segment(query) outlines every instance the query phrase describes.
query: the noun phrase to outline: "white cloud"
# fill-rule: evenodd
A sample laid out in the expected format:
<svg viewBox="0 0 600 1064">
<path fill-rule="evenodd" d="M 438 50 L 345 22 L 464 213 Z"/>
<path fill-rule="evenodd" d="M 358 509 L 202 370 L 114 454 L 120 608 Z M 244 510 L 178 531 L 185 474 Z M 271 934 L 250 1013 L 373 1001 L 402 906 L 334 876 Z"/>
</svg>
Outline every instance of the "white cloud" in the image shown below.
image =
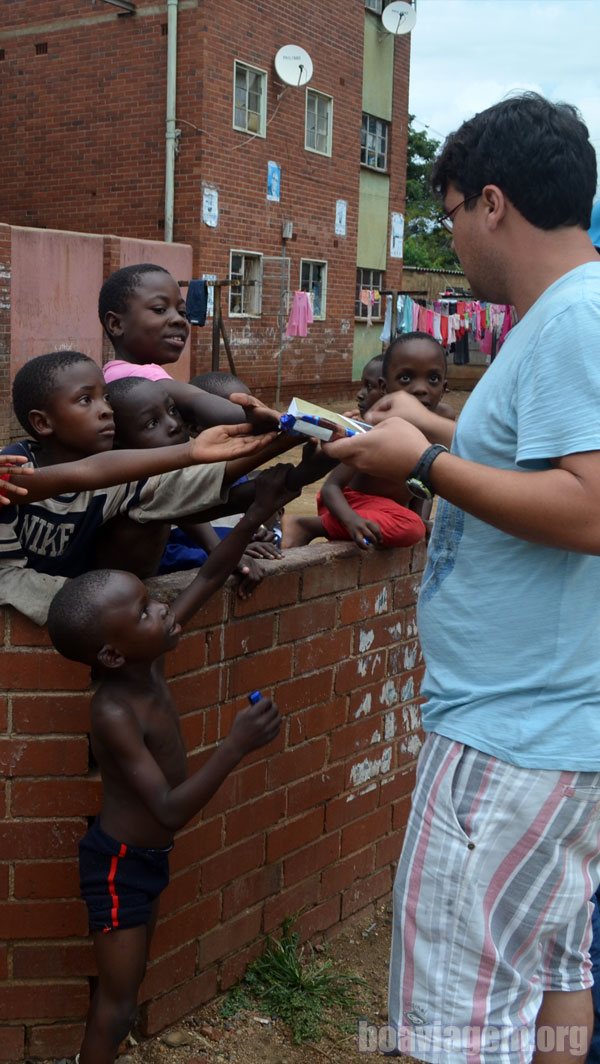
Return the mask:
<svg viewBox="0 0 600 1064">
<path fill-rule="evenodd" d="M 472 115 L 516 90 L 533 89 L 555 100 L 564 100 L 578 107 L 590 131 L 591 140 L 600 156 L 600 95 L 598 91 L 598 49 L 600 41 L 600 3 L 596 0 L 417 0 L 417 23 L 411 35 L 411 75 L 409 111 L 440 140 Z"/>
</svg>

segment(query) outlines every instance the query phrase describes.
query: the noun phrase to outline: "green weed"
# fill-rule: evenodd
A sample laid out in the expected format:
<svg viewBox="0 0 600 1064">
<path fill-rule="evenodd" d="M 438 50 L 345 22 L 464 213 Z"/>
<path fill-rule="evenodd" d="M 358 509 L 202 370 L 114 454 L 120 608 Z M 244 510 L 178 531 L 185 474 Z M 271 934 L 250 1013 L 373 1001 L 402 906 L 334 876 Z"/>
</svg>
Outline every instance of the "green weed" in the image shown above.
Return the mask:
<svg viewBox="0 0 600 1064">
<path fill-rule="evenodd" d="M 362 1007 L 361 993 L 366 986 L 365 981 L 355 975 L 336 971 L 331 960 L 316 958 L 311 948 L 300 949 L 298 933 L 292 931 L 293 917 L 283 921 L 281 939 L 267 937 L 263 954 L 249 966 L 241 983 L 229 992 L 221 1011 L 224 1016 L 230 1016 L 242 1009 L 257 1007 L 271 1016 L 279 1018 L 289 1026 L 294 1044 L 320 1040 L 324 1021 L 333 1019 L 338 1027 L 343 1025 L 343 1014 L 341 1021 L 332 1015 L 335 1011 L 344 1014 L 358 1011 Z"/>
</svg>

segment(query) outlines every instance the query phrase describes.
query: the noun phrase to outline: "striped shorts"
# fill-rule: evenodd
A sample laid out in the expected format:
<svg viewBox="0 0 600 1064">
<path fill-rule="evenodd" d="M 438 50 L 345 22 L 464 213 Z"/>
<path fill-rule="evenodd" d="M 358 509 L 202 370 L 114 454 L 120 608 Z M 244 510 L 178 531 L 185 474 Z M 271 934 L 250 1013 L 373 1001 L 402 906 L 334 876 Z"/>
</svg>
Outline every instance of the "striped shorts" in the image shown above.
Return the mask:
<svg viewBox="0 0 600 1064">
<path fill-rule="evenodd" d="M 536 1044 L 535 1022 L 544 990 L 574 991 L 590 988 L 591 899 L 600 880 L 600 773 L 517 768 L 462 744 L 434 734 L 427 737 L 419 761 L 413 804 L 394 885 L 394 914 L 389 993 L 389 1020 L 399 1051 L 434 1064 L 526 1064 L 531 1060 Z"/>
</svg>

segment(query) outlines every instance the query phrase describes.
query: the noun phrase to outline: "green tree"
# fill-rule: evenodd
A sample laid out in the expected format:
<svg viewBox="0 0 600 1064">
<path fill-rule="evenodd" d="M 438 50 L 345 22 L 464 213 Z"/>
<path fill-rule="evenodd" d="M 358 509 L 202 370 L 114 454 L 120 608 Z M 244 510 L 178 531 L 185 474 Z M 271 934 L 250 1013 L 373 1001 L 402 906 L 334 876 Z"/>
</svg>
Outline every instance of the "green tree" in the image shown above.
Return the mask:
<svg viewBox="0 0 600 1064">
<path fill-rule="evenodd" d="M 415 116 L 409 116 L 407 159 L 406 230 L 404 249 L 404 263 L 408 266 L 454 270 L 462 270 L 452 248 L 450 234 L 438 223 L 442 212 L 440 201 L 433 193 L 431 186 L 431 176 L 434 159 L 440 142 L 428 135 L 426 131 L 415 130 L 413 123 Z"/>
</svg>

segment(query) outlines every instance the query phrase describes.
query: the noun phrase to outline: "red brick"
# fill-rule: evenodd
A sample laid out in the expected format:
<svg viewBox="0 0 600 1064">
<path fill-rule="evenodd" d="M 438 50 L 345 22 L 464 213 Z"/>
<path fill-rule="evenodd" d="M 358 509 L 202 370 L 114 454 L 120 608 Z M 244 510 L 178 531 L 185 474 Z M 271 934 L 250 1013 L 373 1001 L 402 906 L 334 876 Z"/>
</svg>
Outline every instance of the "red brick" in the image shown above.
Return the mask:
<svg viewBox="0 0 600 1064">
<path fill-rule="evenodd" d="M 0 1061 L 12 1064 L 17 1064 L 25 1059 L 25 1029 L 22 1025 L 16 1026 L 11 1026 L 2 1027 L 0 1043 Z"/>
<path fill-rule="evenodd" d="M 53 939 L 85 934 L 87 930 L 87 920 L 83 903 L 79 901 L 60 900 L 44 902 L 10 902 L 0 907 L 0 938 L 7 940 L 37 938 Z"/>
<path fill-rule="evenodd" d="M 376 680 L 384 678 L 387 672 L 384 651 L 376 651 L 370 654 L 365 654 L 342 663 L 336 668 L 335 685 L 335 691 L 339 694 L 346 694 L 359 687 L 371 684 Z"/>
<path fill-rule="evenodd" d="M 365 588 L 343 595 L 340 602 L 339 619 L 341 624 L 348 625 L 358 622 L 362 622 L 388 612 L 391 607 L 392 595 L 390 585 L 386 583 L 379 583 L 375 586 Z"/>
<path fill-rule="evenodd" d="M 215 659 L 220 662 L 244 655 L 253 654 L 274 645 L 275 627 L 275 615 L 268 615 L 259 617 L 253 617 L 250 623 L 247 619 L 235 622 L 230 622 L 223 630 L 223 645 L 219 649 L 219 657 Z"/>
<path fill-rule="evenodd" d="M 421 580 L 420 574 L 405 576 L 395 581 L 393 587 L 393 609 L 412 606 L 416 601 L 419 591 Z"/>
<path fill-rule="evenodd" d="M 220 967 L 221 971 L 220 986 L 221 993 L 225 991 L 240 981 L 245 973 L 249 965 L 262 953 L 264 946 L 263 941 L 258 941 L 251 944 L 251 945 L 229 957 L 224 959 Z"/>
<path fill-rule="evenodd" d="M 339 895 L 358 880 L 368 877 L 374 868 L 374 847 L 370 846 L 362 851 L 355 853 L 323 870 L 321 884 L 321 896 L 326 898 L 332 895 Z"/>
<path fill-rule="evenodd" d="M 382 723 L 380 716 L 368 716 L 348 724 L 332 733 L 330 749 L 330 757 L 333 762 L 343 758 L 352 757 L 361 752 L 368 754 L 373 742 L 381 742 Z"/>
<path fill-rule="evenodd" d="M 267 779 L 267 762 L 262 762 L 240 767 L 229 775 L 217 792 L 203 810 L 203 816 L 208 817 L 236 807 L 256 798 L 265 792 Z"/>
<path fill-rule="evenodd" d="M 151 959 L 159 957 L 164 954 L 180 948 L 187 943 L 205 933 L 219 921 L 221 908 L 219 895 L 213 895 L 209 897 L 203 897 L 193 905 L 187 907 L 174 914 L 169 914 L 160 919 L 152 942 Z"/>
<path fill-rule="evenodd" d="M 326 807 L 326 830 L 329 832 L 343 826 L 352 821 L 359 819 L 377 807 L 379 798 L 379 785 L 366 790 L 363 794 L 352 792 L 338 796 L 329 801 Z"/>
<path fill-rule="evenodd" d="M 391 889 L 392 883 L 391 870 L 387 867 L 376 872 L 366 879 L 359 880 L 342 895 L 342 919 L 345 919 L 353 913 L 363 908 L 371 902 L 375 901 L 387 895 Z"/>
<path fill-rule="evenodd" d="M 302 599 L 304 600 L 327 596 L 345 589 L 358 586 L 360 560 L 358 554 L 342 558 L 338 558 L 326 566 L 317 566 L 304 570 L 302 584 Z"/>
<path fill-rule="evenodd" d="M 407 609 L 402 609 L 376 617 L 371 617 L 365 624 L 358 633 L 356 650 L 361 653 L 361 640 L 369 645 L 364 647 L 370 651 L 394 644 L 407 639 L 415 632 L 407 630 Z"/>
<path fill-rule="evenodd" d="M 4 696 L 0 696 L 0 732 L 6 732 L 8 725 L 8 699 Z"/>
<path fill-rule="evenodd" d="M 57 852 L 68 854 L 76 854 L 78 840 L 85 832 L 84 821 L 80 820 L 35 821 L 8 821 L 0 822 L 0 853 L 5 860 L 18 860 L 55 858 Z"/>
<path fill-rule="evenodd" d="M 171 877 L 169 884 L 161 898 L 161 908 L 164 913 L 174 913 L 183 907 L 192 904 L 198 899 L 200 879 L 200 867 L 189 869 Z"/>
<path fill-rule="evenodd" d="M 180 949 L 164 957 L 160 957 L 149 965 L 146 975 L 139 992 L 139 1001 L 143 1002 L 156 997 L 192 979 L 196 972 L 196 963 L 197 947 L 195 942 L 188 942 Z"/>
<path fill-rule="evenodd" d="M 409 810 L 411 796 L 414 789 L 416 778 L 415 769 L 399 771 L 395 774 L 384 777 L 381 782 L 380 796 L 379 801 L 381 805 L 394 803 L 398 798 L 407 800 L 407 807 Z"/>
<path fill-rule="evenodd" d="M 269 788 L 274 788 L 314 773 L 325 766 L 327 755 L 327 742 L 325 738 L 318 738 L 278 755 L 270 760 L 268 767 Z"/>
<path fill-rule="evenodd" d="M 201 967 L 205 967 L 246 945 L 258 937 L 261 930 L 261 908 L 256 908 L 252 911 L 244 914 L 238 918 L 224 923 L 210 931 L 201 938 L 199 944 L 199 963 Z"/>
<path fill-rule="evenodd" d="M 203 972 L 194 979 L 190 980 L 154 1001 L 150 1002 L 145 1008 L 143 1020 L 143 1034 L 150 1036 L 162 1030 L 170 1024 L 180 1019 L 217 995 L 217 974 L 215 968 Z"/>
<path fill-rule="evenodd" d="M 84 1031 L 85 1023 L 76 1024 L 70 1023 L 36 1026 L 30 1028 L 28 1050 L 30 1056 L 47 1058 L 52 1057 L 56 1058 L 74 1055 L 79 1050 Z"/>
<path fill-rule="evenodd" d="M 202 708 L 217 705 L 222 696 L 221 685 L 222 668 L 207 668 L 203 672 L 190 676 L 178 676 L 170 680 L 169 687 L 173 699 L 178 711 L 182 714 Z"/>
<path fill-rule="evenodd" d="M 399 858 L 404 834 L 404 830 L 393 833 L 378 841 L 375 848 L 375 868 L 381 868 L 390 865 L 395 865 Z"/>
<path fill-rule="evenodd" d="M 79 896 L 79 877 L 77 859 L 61 861 L 48 861 L 31 863 L 17 862 L 14 866 L 14 896 L 18 899 L 28 899 L 49 900 L 55 898 L 71 898 Z"/>
<path fill-rule="evenodd" d="M 361 556 L 361 563 L 359 585 L 377 584 L 391 578 L 395 580 L 400 576 L 409 573 L 413 551 L 404 549 L 365 551 Z"/>
<path fill-rule="evenodd" d="M 55 816 L 87 816 L 97 813 L 101 805 L 102 785 L 99 777 L 91 776 L 85 779 L 69 780 L 62 779 L 14 781 L 12 785 L 11 810 L 13 815 L 19 817 L 43 816 L 51 813 Z"/>
<path fill-rule="evenodd" d="M 285 816 L 286 802 L 286 794 L 284 789 L 267 793 L 254 801 L 241 806 L 226 814 L 226 845 L 232 844 L 266 829 L 277 823 Z"/>
<path fill-rule="evenodd" d="M 288 787 L 288 815 L 292 816 L 311 808 L 339 793 L 344 789 L 345 766 L 342 764 L 332 766 L 328 766 L 327 769 L 313 776 L 307 777 Z"/>
<path fill-rule="evenodd" d="M 16 776 L 80 775 L 87 771 L 89 754 L 87 736 L 64 739 L 0 739 L 0 773 L 8 778 Z"/>
<path fill-rule="evenodd" d="M 204 746 L 205 740 L 205 728 L 206 710 L 184 714 L 180 714 L 180 719 L 182 734 L 185 746 L 188 752 L 196 750 Z"/>
<path fill-rule="evenodd" d="M 295 853 L 284 861 L 284 882 L 287 888 L 293 885 L 297 882 L 308 877 L 313 873 L 336 861 L 340 855 L 340 836 L 338 832 L 321 838 L 310 846 L 304 848 Z"/>
<path fill-rule="evenodd" d="M 243 910 L 256 905 L 266 898 L 279 892 L 281 885 L 281 867 L 277 864 L 269 864 L 236 880 L 223 890 L 223 923 L 238 914 Z"/>
<path fill-rule="evenodd" d="M 352 630 L 348 628 L 338 631 L 328 632 L 317 635 L 312 638 L 296 644 L 294 650 L 294 674 L 299 675 L 316 671 L 325 667 L 347 659 L 352 649 Z"/>
<path fill-rule="evenodd" d="M 315 935 L 328 929 L 338 923 L 340 919 L 341 901 L 340 897 L 331 897 L 317 906 L 304 913 L 300 914 L 295 922 L 294 927 L 302 942 L 312 939 Z"/>
<path fill-rule="evenodd" d="M 80 690 L 86 687 L 89 681 L 89 668 L 81 664 L 66 660 L 53 651 L 36 650 L 32 651 L 4 651 L 0 656 L 0 687 L 5 689 L 26 690 Z"/>
<path fill-rule="evenodd" d="M 344 857 L 368 845 L 373 845 L 391 829 L 391 813 L 390 808 L 385 806 L 377 809 L 366 816 L 347 825 L 342 831 L 341 856 Z"/>
<path fill-rule="evenodd" d="M 323 833 L 325 812 L 322 806 L 309 811 L 295 820 L 288 820 L 280 827 L 270 832 L 267 841 L 267 862 L 275 861 L 283 856 L 291 853 L 318 838 Z"/>
<path fill-rule="evenodd" d="M 330 668 L 314 674 L 292 679 L 287 682 L 279 684 L 277 688 L 277 699 L 281 712 L 286 713 L 316 705 L 320 706 L 329 700 L 332 694 L 332 674 Z"/>
<path fill-rule="evenodd" d="M 9 641 L 12 646 L 38 646 L 51 647 L 52 645 L 47 629 L 36 624 L 28 618 L 15 610 L 10 610 L 10 636 Z"/>
<path fill-rule="evenodd" d="M 265 933 L 270 933 L 281 926 L 284 920 L 303 909 L 310 908 L 319 903 L 319 875 L 315 875 L 302 881 L 289 889 L 281 891 L 276 897 L 266 900 L 264 906 L 263 925 Z"/>
<path fill-rule="evenodd" d="M 8 977 L 8 947 L 4 944 L 0 944 L 0 981 L 5 981 Z"/>
<path fill-rule="evenodd" d="M 204 667 L 207 661 L 207 655 L 206 632 L 193 632 L 182 637 L 174 650 L 165 657 L 165 674 L 167 678 L 196 672 Z"/>
<path fill-rule="evenodd" d="M 278 681 L 290 678 L 293 674 L 292 663 L 293 659 L 291 646 L 273 648 L 260 654 L 253 655 L 250 659 L 238 659 L 228 664 L 228 689 L 229 697 L 246 693 L 258 687 L 271 686 Z"/>
<path fill-rule="evenodd" d="M 327 700 L 325 704 L 314 706 L 303 712 L 294 713 L 288 717 L 288 745 L 292 746 L 321 735 L 328 734 L 345 723 L 347 711 L 346 696 Z"/>
<path fill-rule="evenodd" d="M 40 695 L 36 696 L 14 695 L 12 701 L 13 732 L 29 734 L 70 733 L 89 732 L 89 718 L 90 696 L 65 694 L 63 695 Z"/>
<path fill-rule="evenodd" d="M 324 599 L 318 603 L 310 602 L 282 612 L 279 621 L 279 642 L 284 643 L 297 640 L 311 635 L 318 631 L 335 629 L 336 620 L 336 608 L 334 599 Z"/>
<path fill-rule="evenodd" d="M 204 819 L 199 823 L 193 824 L 177 835 L 176 844 L 170 856 L 170 867 L 172 876 L 192 865 L 199 865 L 208 855 L 222 848 L 224 837 L 224 819 L 221 815 L 208 819 Z"/>
<path fill-rule="evenodd" d="M 412 551 L 410 572 L 421 575 L 423 570 L 424 570 L 427 558 L 427 547 L 425 543 L 421 542 L 413 547 Z"/>
<path fill-rule="evenodd" d="M 207 858 L 202 864 L 202 892 L 206 893 L 216 889 L 244 874 L 261 866 L 264 862 L 264 839 L 255 837 L 241 842 Z"/>
<path fill-rule="evenodd" d="M 279 609 L 290 604 L 295 604 L 298 600 L 298 592 L 300 576 L 299 572 L 286 572 L 279 575 L 271 575 L 257 588 L 249 599 L 245 600 L 236 597 L 234 608 L 234 617 L 245 617 L 269 610 Z"/>
<path fill-rule="evenodd" d="M 46 945 L 13 945 L 13 979 L 37 980 L 80 977 L 86 977 L 96 972 L 92 940 L 88 938 L 86 942 L 53 944 L 51 948 Z"/>
<path fill-rule="evenodd" d="M 75 1016 L 85 1016 L 89 1002 L 89 989 L 86 981 L 76 984 L 72 982 L 63 984 L 45 982 L 38 984 L 32 982 L 26 985 L 6 985 L 0 987 L 0 1020 L 10 1020 L 16 1016 L 41 1020 L 46 1019 L 71 1019 Z"/>
</svg>

